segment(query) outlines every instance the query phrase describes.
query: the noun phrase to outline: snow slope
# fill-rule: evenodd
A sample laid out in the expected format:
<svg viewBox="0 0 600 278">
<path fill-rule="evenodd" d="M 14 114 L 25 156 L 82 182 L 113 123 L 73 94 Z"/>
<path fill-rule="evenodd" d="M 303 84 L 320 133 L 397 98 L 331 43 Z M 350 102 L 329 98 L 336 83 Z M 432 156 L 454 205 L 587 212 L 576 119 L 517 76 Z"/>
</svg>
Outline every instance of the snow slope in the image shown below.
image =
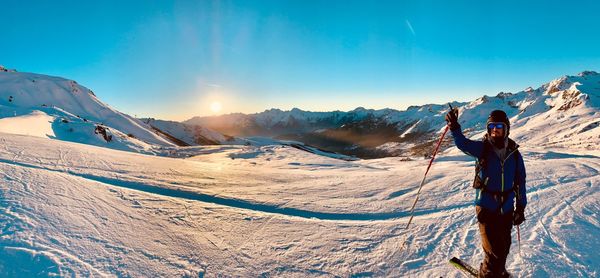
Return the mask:
<svg viewBox="0 0 600 278">
<path fill-rule="evenodd" d="M 0 119 L 0 132 L 7 133 L 26 135 L 41 137 L 55 137 L 54 131 L 52 128 L 52 124 L 55 119 L 43 112 L 39 111 L 33 111 L 31 114 Z"/>
<path fill-rule="evenodd" d="M 39 74 L 10 71 L 0 71 L 0 131 L 20 134 L 24 132 L 43 136 L 47 135 L 57 139 L 101 146 L 117 149 L 151 153 L 156 153 L 155 148 L 162 146 L 174 146 L 171 142 L 150 130 L 148 126 L 136 119 L 114 109 L 99 100 L 92 91 L 71 80 Z M 96 126 L 101 126 L 107 130 L 107 135 L 111 135 L 113 140 L 108 141 L 95 132 Z M 43 126 L 43 130 L 37 128 Z"/>
<path fill-rule="evenodd" d="M 470 186 L 474 161 L 452 148 L 441 154 L 431 170 L 416 210 L 416 216 L 409 231 L 404 230 L 409 209 L 428 160 L 403 161 L 393 158 L 351 161 L 327 158 L 286 146 L 264 146 L 251 153 L 242 147 L 224 146 L 193 147 L 199 155 L 185 159 L 157 157 L 35 137 L 0 133 L 0 272 L 5 276 L 29 274 L 57 274 L 65 276 L 173 276 L 218 277 L 226 276 L 355 277 L 383 276 L 402 277 L 463 277 L 445 261 L 452 256 L 459 256 L 477 264 L 482 256 L 472 203 L 474 193 Z M 528 198 L 527 220 L 521 228 L 522 243 L 521 256 L 517 254 L 515 238 L 508 264 L 508 270 L 519 277 L 598 277 L 600 269 L 597 258 L 600 204 L 600 151 L 573 151 L 524 147 L 522 151 L 528 171 Z M 408 248 L 400 253 L 399 248 L 406 238 Z"/>
</svg>

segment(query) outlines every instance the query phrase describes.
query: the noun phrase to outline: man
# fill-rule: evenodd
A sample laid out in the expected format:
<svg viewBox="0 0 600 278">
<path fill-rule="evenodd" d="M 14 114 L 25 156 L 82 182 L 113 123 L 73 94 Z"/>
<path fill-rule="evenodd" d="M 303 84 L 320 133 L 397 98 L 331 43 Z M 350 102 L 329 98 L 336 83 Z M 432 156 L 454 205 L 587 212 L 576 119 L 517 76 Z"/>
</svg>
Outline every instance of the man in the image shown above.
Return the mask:
<svg viewBox="0 0 600 278">
<path fill-rule="evenodd" d="M 508 137 L 510 129 L 510 124 L 506 113 L 500 110 L 493 110 L 486 121 L 487 132 L 482 141 L 473 141 L 466 138 L 462 133 L 458 120 L 458 109 L 453 109 L 445 117 L 454 139 L 455 145 L 463 152 L 477 159 L 476 175 L 473 187 L 477 189 L 475 201 L 477 218 L 485 257 L 479 268 L 479 277 L 510 277 L 505 268 L 506 260 L 510 250 L 512 225 L 521 225 L 525 219 L 524 210 L 527 203 L 525 183 L 526 173 L 523 159 L 518 150 L 518 145 Z"/>
</svg>

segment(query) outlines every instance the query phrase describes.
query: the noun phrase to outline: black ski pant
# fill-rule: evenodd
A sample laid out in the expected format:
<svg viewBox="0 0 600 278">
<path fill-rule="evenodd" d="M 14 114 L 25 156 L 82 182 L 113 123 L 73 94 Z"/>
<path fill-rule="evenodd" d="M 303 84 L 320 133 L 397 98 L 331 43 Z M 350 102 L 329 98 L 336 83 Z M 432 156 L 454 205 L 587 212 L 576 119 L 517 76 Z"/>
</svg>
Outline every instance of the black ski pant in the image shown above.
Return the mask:
<svg viewBox="0 0 600 278">
<path fill-rule="evenodd" d="M 485 254 L 485 258 L 481 264 L 479 272 L 479 277 L 509 277 L 505 268 L 506 260 L 510 250 L 511 240 L 512 221 L 513 215 L 512 211 L 505 214 L 500 214 L 500 212 L 493 212 L 476 205 L 476 209 L 483 249 Z"/>
</svg>

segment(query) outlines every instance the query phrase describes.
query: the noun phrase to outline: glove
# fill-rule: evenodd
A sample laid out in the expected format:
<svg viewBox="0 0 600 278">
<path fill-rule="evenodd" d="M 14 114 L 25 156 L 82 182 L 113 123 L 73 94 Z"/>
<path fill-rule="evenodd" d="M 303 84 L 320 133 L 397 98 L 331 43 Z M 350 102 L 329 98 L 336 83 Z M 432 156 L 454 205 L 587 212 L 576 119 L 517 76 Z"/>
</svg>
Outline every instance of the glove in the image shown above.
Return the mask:
<svg viewBox="0 0 600 278">
<path fill-rule="evenodd" d="M 454 108 L 448 112 L 445 117 L 445 119 L 448 124 L 449 129 L 451 130 L 455 130 L 459 128 L 460 128 L 460 124 L 458 122 L 458 109 L 456 108 Z"/>
<path fill-rule="evenodd" d="M 517 206 L 516 210 L 514 211 L 513 218 L 513 223 L 514 225 L 518 225 L 522 224 L 525 220 L 524 211 L 524 207 Z"/>
</svg>

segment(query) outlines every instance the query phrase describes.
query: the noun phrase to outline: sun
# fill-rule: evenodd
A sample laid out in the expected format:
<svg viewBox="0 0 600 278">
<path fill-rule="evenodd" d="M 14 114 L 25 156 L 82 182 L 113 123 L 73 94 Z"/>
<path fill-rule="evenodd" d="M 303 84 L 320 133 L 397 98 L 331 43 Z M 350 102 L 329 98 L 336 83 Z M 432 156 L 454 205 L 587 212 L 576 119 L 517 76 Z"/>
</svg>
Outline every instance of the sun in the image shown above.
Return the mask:
<svg viewBox="0 0 600 278">
<path fill-rule="evenodd" d="M 218 101 L 214 101 L 210 104 L 210 108 L 212 112 L 217 113 L 221 111 L 222 107 L 221 103 Z"/>
</svg>

